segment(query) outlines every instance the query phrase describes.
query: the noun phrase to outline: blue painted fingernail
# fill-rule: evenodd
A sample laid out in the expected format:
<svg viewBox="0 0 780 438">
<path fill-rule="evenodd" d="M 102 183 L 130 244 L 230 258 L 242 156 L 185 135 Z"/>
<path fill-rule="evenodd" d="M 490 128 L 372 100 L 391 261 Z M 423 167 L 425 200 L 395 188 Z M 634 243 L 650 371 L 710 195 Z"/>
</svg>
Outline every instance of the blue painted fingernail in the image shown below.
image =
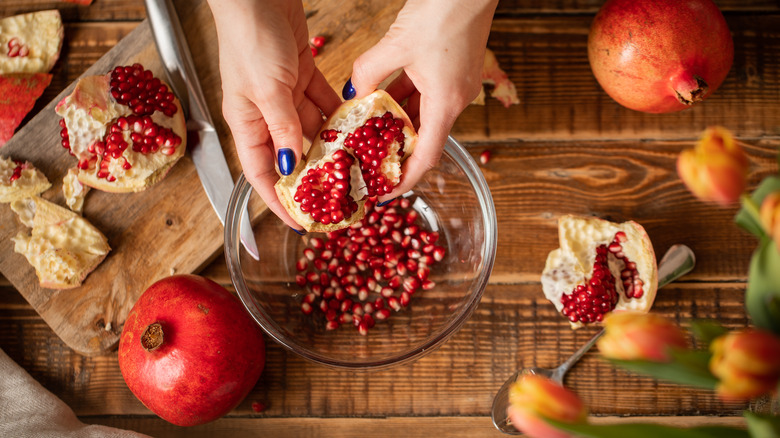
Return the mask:
<svg viewBox="0 0 780 438">
<path fill-rule="evenodd" d="M 345 100 L 349 100 L 355 97 L 356 93 L 356 91 L 351 81 L 351 76 L 346 82 L 342 90 L 342 96 Z"/>
<path fill-rule="evenodd" d="M 298 230 L 294 228 L 290 227 L 290 229 L 294 231 L 297 234 L 301 236 L 305 235 L 307 233 L 306 230 Z"/>
<path fill-rule="evenodd" d="M 289 148 L 281 148 L 278 152 L 278 164 L 281 174 L 284 176 L 290 175 L 292 173 L 295 166 L 295 156 L 293 151 Z"/>
<path fill-rule="evenodd" d="M 377 206 L 384 206 L 390 203 L 396 199 L 398 198 L 394 198 L 392 199 L 391 199 L 378 203 Z"/>
</svg>

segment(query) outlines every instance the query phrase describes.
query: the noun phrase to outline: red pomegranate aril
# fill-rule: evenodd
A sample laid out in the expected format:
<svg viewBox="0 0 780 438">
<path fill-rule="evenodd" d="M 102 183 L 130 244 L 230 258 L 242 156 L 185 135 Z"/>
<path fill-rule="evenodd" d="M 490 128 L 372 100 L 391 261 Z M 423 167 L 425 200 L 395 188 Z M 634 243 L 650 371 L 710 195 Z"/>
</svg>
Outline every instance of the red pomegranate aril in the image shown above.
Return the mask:
<svg viewBox="0 0 780 438">
<path fill-rule="evenodd" d="M 119 103 L 129 106 L 135 115 L 149 115 L 158 110 L 169 117 L 176 113 L 177 107 L 171 103 L 174 96 L 165 85 L 148 70 L 145 70 L 141 64 L 135 64 L 131 66 L 118 66 L 111 72 L 110 81 L 110 92 L 113 98 Z"/>
</svg>

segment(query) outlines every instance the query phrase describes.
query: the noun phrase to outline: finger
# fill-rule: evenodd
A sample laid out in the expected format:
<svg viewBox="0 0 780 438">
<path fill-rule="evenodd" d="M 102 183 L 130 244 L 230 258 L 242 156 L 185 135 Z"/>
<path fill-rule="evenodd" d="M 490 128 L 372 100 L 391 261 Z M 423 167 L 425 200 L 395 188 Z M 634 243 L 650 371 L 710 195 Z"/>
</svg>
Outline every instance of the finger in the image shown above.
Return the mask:
<svg viewBox="0 0 780 438">
<path fill-rule="evenodd" d="M 407 158 L 402 167 L 402 177 L 399 183 L 390 194 L 380 197 L 380 202 L 397 197 L 411 190 L 424 175 L 428 171 L 436 166 L 440 158 L 449 133 L 457 115 L 447 108 L 446 102 L 440 101 L 434 102 L 425 98 L 421 103 L 421 123 L 418 140 L 412 155 Z"/>
<path fill-rule="evenodd" d="M 258 102 L 258 106 L 263 115 L 277 155 L 281 158 L 280 150 L 288 149 L 292 151 L 291 163 L 279 163 L 283 175 L 289 174 L 301 158 L 303 139 L 301 123 L 291 90 L 280 84 L 274 84 L 266 87 L 266 92 Z"/>
<path fill-rule="evenodd" d="M 391 95 L 396 102 L 401 102 L 410 97 L 413 93 L 417 91 L 416 87 L 404 70 L 400 75 L 389 84 L 385 89 L 386 92 Z"/>
<path fill-rule="evenodd" d="M 322 111 L 307 97 L 304 97 L 298 106 L 297 110 L 299 115 L 304 136 L 310 140 L 313 140 L 323 123 Z"/>
<path fill-rule="evenodd" d="M 310 82 L 305 92 L 306 96 L 313 102 L 315 106 L 322 110 L 325 116 L 329 116 L 341 105 L 341 100 L 336 92 L 330 85 L 322 73 L 319 69 L 315 69 Z"/>
<path fill-rule="evenodd" d="M 356 92 L 356 97 L 362 97 L 369 94 L 375 90 L 379 84 L 387 78 L 398 69 L 404 66 L 404 52 L 388 41 L 388 38 L 383 38 L 380 42 L 357 58 L 353 65 L 353 70 L 351 80 Z"/>
<path fill-rule="evenodd" d="M 301 230 L 303 229 L 287 212 L 279 200 L 274 188 L 274 184 L 278 181 L 279 178 L 274 168 L 274 156 L 271 148 L 267 145 L 257 145 L 249 148 L 238 148 L 237 153 L 247 180 L 258 193 L 270 210 L 279 217 L 282 221 L 295 230 Z"/>
<path fill-rule="evenodd" d="M 419 92 L 416 91 L 410 95 L 404 108 L 405 111 L 412 122 L 415 129 L 419 129 L 420 125 L 419 121 L 420 111 L 420 100 L 421 96 Z"/>
</svg>

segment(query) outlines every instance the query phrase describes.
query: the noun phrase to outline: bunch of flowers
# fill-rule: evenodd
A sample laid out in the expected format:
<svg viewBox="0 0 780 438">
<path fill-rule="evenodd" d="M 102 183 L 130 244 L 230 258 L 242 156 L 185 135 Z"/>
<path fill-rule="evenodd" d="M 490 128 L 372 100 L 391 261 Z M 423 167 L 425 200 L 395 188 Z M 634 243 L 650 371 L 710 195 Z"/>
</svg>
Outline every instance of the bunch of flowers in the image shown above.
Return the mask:
<svg viewBox="0 0 780 438">
<path fill-rule="evenodd" d="M 674 322 L 657 315 L 626 312 L 611 314 L 604 321 L 605 333 L 597 344 L 602 356 L 617 366 L 672 382 L 714 390 L 722 400 L 748 400 L 764 396 L 774 397 L 773 411 L 777 411 L 777 395 L 780 384 L 780 176 L 775 175 L 765 179 L 752 194 L 745 194 L 750 162 L 742 147 L 726 128 L 714 127 L 705 131 L 695 148 L 683 151 L 678 158 L 678 173 L 689 190 L 701 200 L 727 206 L 741 201 L 742 206 L 735 219 L 738 225 L 755 236 L 760 243 L 751 258 L 745 301 L 753 326 L 731 332 L 713 321 L 692 321 L 690 330 L 704 348 L 694 349 L 688 343 L 689 335 Z M 753 438 L 780 437 L 780 417 L 745 411 L 746 429 L 723 427 L 702 427 L 683 429 L 654 424 L 595 425 L 588 422 L 588 409 L 575 393 L 540 375 L 520 376 L 510 390 L 509 416 L 514 426 L 532 438 L 603 437 L 706 437 Z"/>
</svg>

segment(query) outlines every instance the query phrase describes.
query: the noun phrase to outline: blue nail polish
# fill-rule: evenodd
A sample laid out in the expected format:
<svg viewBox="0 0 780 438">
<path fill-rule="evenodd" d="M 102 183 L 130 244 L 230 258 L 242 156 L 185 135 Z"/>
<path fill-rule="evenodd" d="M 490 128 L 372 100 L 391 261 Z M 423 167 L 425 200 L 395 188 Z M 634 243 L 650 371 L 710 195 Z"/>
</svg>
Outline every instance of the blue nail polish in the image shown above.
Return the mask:
<svg viewBox="0 0 780 438">
<path fill-rule="evenodd" d="M 290 229 L 294 231 L 297 234 L 301 236 L 305 235 L 307 233 L 306 230 L 298 230 L 294 228 L 290 227 Z"/>
<path fill-rule="evenodd" d="M 343 89 L 342 90 L 342 96 L 345 100 L 349 100 L 355 97 L 356 93 L 356 91 L 351 81 L 351 76 L 344 85 Z"/>
<path fill-rule="evenodd" d="M 290 175 L 292 173 L 295 166 L 295 156 L 293 151 L 289 148 L 281 148 L 278 152 L 278 164 L 281 174 L 284 176 Z"/>
<path fill-rule="evenodd" d="M 394 199 L 390 199 L 383 202 L 378 203 L 378 204 L 376 205 L 381 207 L 386 205 L 390 203 L 396 199 L 398 198 L 392 198 Z"/>
</svg>

